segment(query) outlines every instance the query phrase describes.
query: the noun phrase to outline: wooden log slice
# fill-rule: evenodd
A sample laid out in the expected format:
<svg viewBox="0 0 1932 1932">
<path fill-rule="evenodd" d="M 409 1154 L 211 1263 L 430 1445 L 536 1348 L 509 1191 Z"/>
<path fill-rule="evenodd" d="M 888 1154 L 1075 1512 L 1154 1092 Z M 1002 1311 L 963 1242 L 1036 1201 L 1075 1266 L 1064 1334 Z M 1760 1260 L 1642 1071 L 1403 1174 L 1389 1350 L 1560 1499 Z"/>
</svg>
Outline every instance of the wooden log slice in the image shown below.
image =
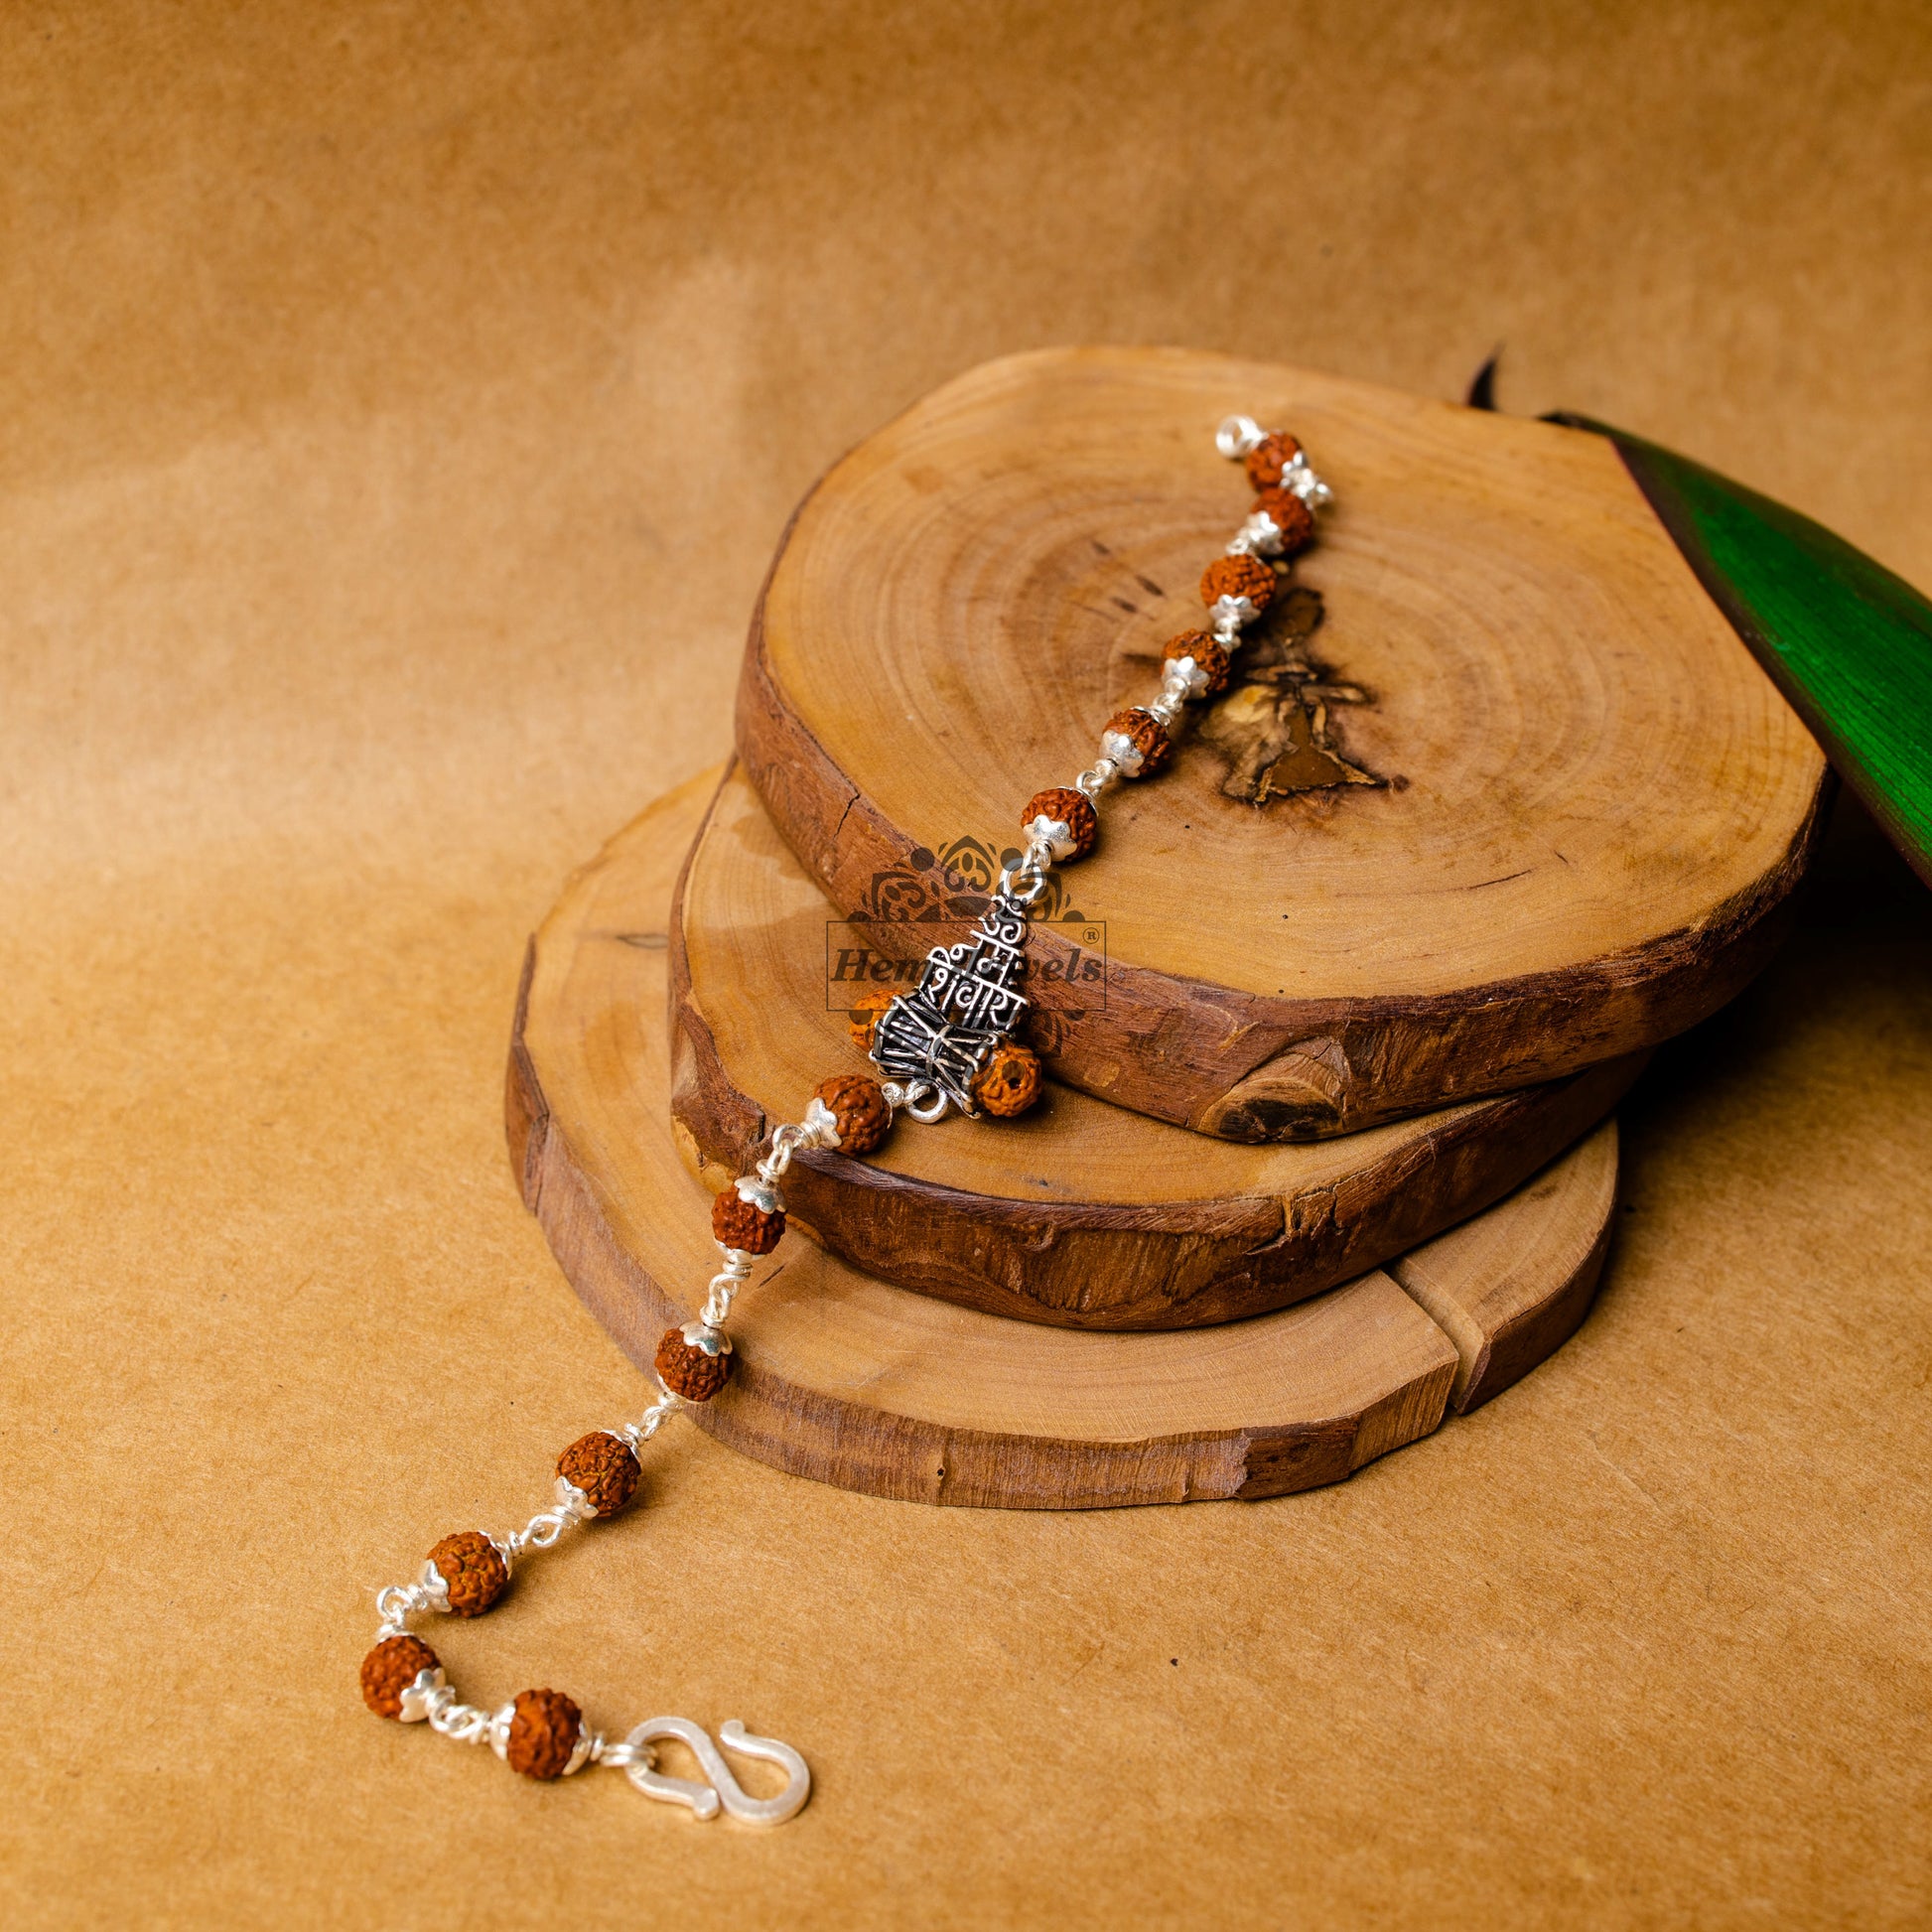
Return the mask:
<svg viewBox="0 0 1932 1932">
<path fill-rule="evenodd" d="M 1277 1310 L 1359 1275 L 1501 1198 L 1601 1119 L 1635 1075 L 1640 1054 L 1551 1082 L 1314 1144 L 1247 1146 L 1209 1139 L 1050 1083 L 1044 1101 L 1020 1121 L 950 1119 L 934 1130 L 902 1120 L 883 1149 L 862 1161 L 826 1151 L 797 1158 L 785 1186 L 792 1219 L 864 1272 L 992 1313 L 1076 1327 L 1138 1329 L 1200 1325 Z M 844 1004 L 874 983 L 829 977 L 850 961 L 857 932 L 831 924 L 831 906 L 773 827 L 740 767 L 721 785 L 686 864 L 670 923 L 672 1113 L 689 1161 L 713 1189 L 754 1166 L 778 1122 L 799 1117 L 814 1086 L 828 1074 L 868 1067 L 847 1027 Z M 663 862 L 642 825 L 613 842 L 605 865 L 650 878 Z"/>
<path fill-rule="evenodd" d="M 1196 582 L 1250 506 L 1242 475 L 1212 450 L 1215 423 L 1236 408 L 1296 432 L 1338 494 L 1288 594 L 1252 633 L 1233 687 L 1200 718 L 1166 774 L 1110 793 L 1097 852 L 1054 876 L 1070 906 L 1105 928 L 1106 991 L 1052 977 L 1077 943 L 1063 923 L 1040 927 L 1035 1038 L 1062 1080 L 1139 1111 L 1240 1141 L 1316 1137 L 1553 1078 L 1659 1041 L 1729 999 L 1766 958 L 1817 830 L 1827 771 L 1819 750 L 1718 611 L 1605 438 L 1453 407 L 1331 377 L 1173 349 L 1047 351 L 987 364 L 937 391 L 837 463 L 802 504 L 776 557 L 752 626 L 738 708 L 737 745 L 778 827 L 843 911 L 874 916 L 881 944 L 923 953 L 917 913 L 983 890 L 1032 793 L 1088 765 L 1104 719 L 1152 691 L 1164 640 L 1201 621 Z"/>
<path fill-rule="evenodd" d="M 1281 1312 L 1203 1330 L 1154 1334 L 1091 1333 L 1003 1320 L 871 1280 L 811 1242 L 788 1243 L 759 1268 L 733 1323 L 740 1345 L 732 1382 L 695 1420 L 722 1441 L 787 1471 L 890 1497 L 988 1506 L 1064 1508 L 1279 1494 L 1338 1479 L 1440 1425 L 1462 1360 L 1447 1332 L 1382 1272 Z M 669 978 L 666 936 L 677 860 L 696 829 L 715 776 L 672 793 L 576 878 L 532 944 L 519 996 L 506 1084 L 506 1121 L 517 1179 L 573 1286 L 628 1354 L 646 1366 L 664 1328 L 693 1314 L 717 1258 L 707 1230 L 709 1196 L 678 1156 L 668 1118 L 669 1063 L 661 1015 Z M 1508 1240 L 1515 1303 L 1564 1293 L 1554 1274 L 1536 1291 L 1528 1258 Z M 1463 1281 L 1463 1302 L 1483 1306 L 1482 1284 Z M 647 868 L 626 861 L 637 849 L 657 855 Z M 1506 1225 L 1512 1203 L 1489 1210 Z"/>
<path fill-rule="evenodd" d="M 1519 1380 L 1569 1338 L 1588 1311 L 1610 1245 L 1618 1176 L 1618 1135 L 1615 1121 L 1606 1121 L 1568 1155 L 1521 1187 L 1495 1212 L 1479 1215 L 1390 1263 L 1390 1273 L 1451 1337 L 1460 1357 L 1449 1404 L 1457 1414 L 1470 1412 Z"/>
</svg>

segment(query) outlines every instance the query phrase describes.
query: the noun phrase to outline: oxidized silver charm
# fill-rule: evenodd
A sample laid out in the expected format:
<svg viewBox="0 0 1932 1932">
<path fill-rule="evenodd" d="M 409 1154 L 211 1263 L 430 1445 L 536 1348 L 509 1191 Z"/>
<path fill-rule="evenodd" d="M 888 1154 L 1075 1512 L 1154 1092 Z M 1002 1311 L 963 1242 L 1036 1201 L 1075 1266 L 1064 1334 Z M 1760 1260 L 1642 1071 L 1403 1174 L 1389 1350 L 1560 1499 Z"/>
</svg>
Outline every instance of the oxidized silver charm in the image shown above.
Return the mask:
<svg viewBox="0 0 1932 1932">
<path fill-rule="evenodd" d="M 1008 892 L 995 894 L 985 913 L 963 942 L 929 952 L 917 990 L 896 998 L 876 1024 L 871 1057 L 884 1073 L 909 1091 L 908 1109 L 921 1119 L 939 1119 L 948 1103 L 971 1117 L 977 1113 L 970 1086 L 994 1047 L 1011 1036 L 1030 1003 L 1015 987 L 1023 967 L 1027 919 L 1025 903 Z"/>
</svg>

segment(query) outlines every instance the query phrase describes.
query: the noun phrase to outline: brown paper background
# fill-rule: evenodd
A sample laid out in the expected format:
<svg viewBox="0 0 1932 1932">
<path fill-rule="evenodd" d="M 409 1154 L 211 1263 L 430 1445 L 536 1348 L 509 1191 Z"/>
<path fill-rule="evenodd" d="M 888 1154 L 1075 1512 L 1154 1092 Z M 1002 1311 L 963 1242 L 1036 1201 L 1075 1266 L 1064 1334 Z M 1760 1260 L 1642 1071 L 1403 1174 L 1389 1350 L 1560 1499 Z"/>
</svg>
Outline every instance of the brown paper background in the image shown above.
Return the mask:
<svg viewBox="0 0 1932 1932">
<path fill-rule="evenodd" d="M 499 1614 L 436 1638 L 478 1702 L 555 1682 L 613 1726 L 665 1708 L 794 1740 L 818 1773 L 810 1810 L 775 1835 L 695 1824 L 605 1774 L 539 1790 L 478 1753 L 368 1718 L 353 1691 L 369 1597 L 447 1528 L 522 1520 L 563 1441 L 638 1408 L 641 1381 L 574 1301 L 514 1196 L 501 1145 L 499 1078 L 519 952 L 566 871 L 652 794 L 721 755 L 741 627 L 785 511 L 831 456 L 931 384 L 996 351 L 1076 340 L 1190 342 L 1453 396 L 1498 342 L 1505 408 L 1576 407 L 1665 439 L 1818 514 L 1920 583 L 1932 581 L 1932 15 L 1898 5 L 491 6 L 129 5 L 11 7 L 0 21 L 0 1392 L 9 1529 L 0 1624 L 11 1720 L 0 1761 L 0 1905 L 37 1925 L 1917 1925 L 1932 1917 L 1931 1385 L 1932 1003 L 1927 902 L 1859 823 L 1843 825 L 1802 938 L 1736 1008 L 1667 1054 L 1626 1113 L 1627 1208 L 1600 1308 L 1562 1357 L 1489 1409 L 1332 1490 L 1278 1502 L 1057 1517 L 917 1509 L 791 1481 L 676 1430 L 651 1454 L 647 1509 L 540 1567 Z"/>
</svg>

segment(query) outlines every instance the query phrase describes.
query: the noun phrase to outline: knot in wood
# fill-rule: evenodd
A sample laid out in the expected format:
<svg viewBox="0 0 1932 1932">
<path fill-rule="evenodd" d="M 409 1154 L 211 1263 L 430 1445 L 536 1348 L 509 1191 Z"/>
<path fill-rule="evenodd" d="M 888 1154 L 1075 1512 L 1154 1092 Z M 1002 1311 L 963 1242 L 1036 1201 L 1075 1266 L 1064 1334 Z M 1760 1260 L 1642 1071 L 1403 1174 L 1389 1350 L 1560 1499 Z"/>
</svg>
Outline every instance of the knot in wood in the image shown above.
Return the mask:
<svg viewBox="0 0 1932 1932">
<path fill-rule="evenodd" d="M 1054 858 L 1064 861 L 1082 858 L 1090 852 L 1097 838 L 1098 820 L 1091 802 L 1079 791 L 1070 787 L 1048 787 L 1035 794 L 1023 809 L 1020 821 L 1022 832 L 1032 833 L 1035 821 L 1042 819 L 1065 827 L 1067 847 L 1054 846 Z"/>
<path fill-rule="evenodd" d="M 1190 630 L 1173 637 L 1164 648 L 1165 661 L 1191 659 L 1207 681 L 1204 695 L 1215 695 L 1224 689 L 1228 681 L 1230 661 L 1229 653 L 1208 631 Z"/>
<path fill-rule="evenodd" d="M 513 1714 L 507 1734 L 504 1758 L 512 1769 L 537 1780 L 552 1781 L 564 1775 L 582 1730 L 582 1714 L 576 1703 L 567 1695 L 543 1688 L 520 1692 L 513 1701 Z"/>
<path fill-rule="evenodd" d="M 1153 776 L 1165 767 L 1172 753 L 1172 740 L 1165 726 L 1149 711 L 1135 707 L 1120 711 L 1107 721 L 1102 734 L 1103 749 L 1115 758 L 1124 778 L 1143 778 Z M 1107 746 L 1108 738 L 1125 739 L 1134 757 L 1122 758 L 1118 748 Z"/>
<path fill-rule="evenodd" d="M 1203 604 L 1211 607 L 1222 597 L 1247 599 L 1257 613 L 1264 611 L 1274 596 L 1277 585 L 1275 574 L 1268 564 L 1255 556 L 1242 554 L 1220 557 L 1209 564 L 1200 581 L 1200 596 Z"/>
<path fill-rule="evenodd" d="M 627 1506 L 635 1493 L 640 1473 L 639 1464 L 629 1446 L 606 1430 L 586 1434 L 567 1448 L 558 1458 L 557 1473 L 581 1491 L 598 1517 L 614 1516 Z"/>
<path fill-rule="evenodd" d="M 972 1084 L 972 1094 L 977 1107 L 996 1118 L 1010 1118 L 1022 1114 L 1037 1100 L 1042 1086 L 1042 1069 L 1035 1052 L 1022 1043 L 1007 1041 L 995 1046 Z"/>
<path fill-rule="evenodd" d="M 686 1401 L 703 1404 L 717 1395 L 729 1379 L 733 1357 L 725 1352 L 713 1354 L 687 1341 L 679 1327 L 666 1330 L 659 1342 L 652 1365 L 665 1386 Z"/>
<path fill-rule="evenodd" d="M 378 1716 L 394 1720 L 401 1718 L 402 1694 L 422 1671 L 440 1669 L 440 1661 L 432 1648 L 415 1635 L 404 1633 L 381 1640 L 365 1657 L 360 1668 L 360 1690 L 367 1708 Z"/>
<path fill-rule="evenodd" d="M 470 1617 L 483 1614 L 500 1598 L 510 1580 L 504 1559 L 483 1533 L 468 1530 L 445 1537 L 429 1552 L 429 1559 L 445 1582 L 451 1610 L 459 1616 Z"/>
<path fill-rule="evenodd" d="M 746 1199 L 731 1185 L 714 1198 L 712 1213 L 713 1237 L 725 1246 L 758 1255 L 769 1254 L 779 1244 L 785 1229 L 785 1215 L 782 1210 L 768 1211 Z"/>
<path fill-rule="evenodd" d="M 856 1157 L 873 1151 L 883 1143 L 892 1125 L 892 1114 L 880 1082 L 864 1074 L 839 1074 L 825 1079 L 815 1090 L 814 1096 L 832 1113 L 839 1138 L 839 1151 Z"/>
<path fill-rule="evenodd" d="M 1284 472 L 1302 452 L 1302 447 L 1296 438 L 1285 433 L 1273 433 L 1264 438 L 1245 459 L 1245 469 L 1251 483 L 1257 490 L 1267 490 L 1279 487 Z"/>
<path fill-rule="evenodd" d="M 1314 529 L 1313 511 L 1302 497 L 1290 490 L 1277 488 L 1263 490 L 1253 503 L 1253 510 L 1267 514 L 1280 531 L 1284 556 L 1293 556 L 1306 548 L 1312 538 Z"/>
</svg>

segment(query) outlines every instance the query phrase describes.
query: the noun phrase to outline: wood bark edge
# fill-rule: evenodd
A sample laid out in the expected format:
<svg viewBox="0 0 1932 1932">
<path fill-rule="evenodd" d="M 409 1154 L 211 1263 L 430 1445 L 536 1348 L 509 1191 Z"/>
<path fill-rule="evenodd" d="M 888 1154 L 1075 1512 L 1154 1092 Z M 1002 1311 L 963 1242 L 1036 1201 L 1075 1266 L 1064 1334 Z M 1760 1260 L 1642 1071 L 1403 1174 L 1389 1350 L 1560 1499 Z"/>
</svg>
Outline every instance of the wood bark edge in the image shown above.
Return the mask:
<svg viewBox="0 0 1932 1932">
<path fill-rule="evenodd" d="M 786 1190 L 793 1221 L 862 1272 L 985 1312 L 1063 1326 L 1129 1330 L 1206 1325 L 1284 1308 L 1362 1274 L 1500 1200 L 1610 1112 L 1646 1058 L 1639 1052 L 1477 1104 L 1343 1180 L 1291 1198 L 1249 1195 L 1145 1204 L 1000 1197 L 915 1178 L 829 1151 L 797 1156 Z M 668 929 L 671 1113 L 688 1161 L 715 1191 L 768 1152 L 771 1127 L 759 1104 L 734 1081 L 694 988 L 685 927 L 686 891 L 729 768 L 679 874 Z"/>
</svg>

